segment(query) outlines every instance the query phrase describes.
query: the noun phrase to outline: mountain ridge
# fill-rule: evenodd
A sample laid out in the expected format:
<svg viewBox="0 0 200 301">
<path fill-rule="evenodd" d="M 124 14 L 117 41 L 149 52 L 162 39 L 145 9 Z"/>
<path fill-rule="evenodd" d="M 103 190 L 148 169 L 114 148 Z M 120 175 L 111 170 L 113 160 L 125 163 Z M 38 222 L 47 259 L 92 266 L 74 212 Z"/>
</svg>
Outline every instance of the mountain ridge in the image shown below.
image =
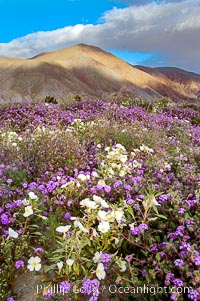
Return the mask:
<svg viewBox="0 0 200 301">
<path fill-rule="evenodd" d="M 176 101 L 180 99 L 191 100 L 200 99 L 200 75 L 177 68 L 164 67 L 152 68 L 138 65 L 133 66 L 118 57 L 95 46 L 83 44 L 78 44 L 73 46 L 54 51 L 41 53 L 31 58 L 25 59 L 18 59 L 0 58 L 0 99 L 5 101 L 8 99 L 16 99 L 23 100 L 25 97 L 31 99 L 33 95 L 39 95 L 42 97 L 49 95 L 56 97 L 57 99 L 66 98 L 70 95 L 80 94 L 88 97 L 101 98 L 124 97 L 137 97 L 149 99 L 163 97 L 169 97 Z"/>
</svg>

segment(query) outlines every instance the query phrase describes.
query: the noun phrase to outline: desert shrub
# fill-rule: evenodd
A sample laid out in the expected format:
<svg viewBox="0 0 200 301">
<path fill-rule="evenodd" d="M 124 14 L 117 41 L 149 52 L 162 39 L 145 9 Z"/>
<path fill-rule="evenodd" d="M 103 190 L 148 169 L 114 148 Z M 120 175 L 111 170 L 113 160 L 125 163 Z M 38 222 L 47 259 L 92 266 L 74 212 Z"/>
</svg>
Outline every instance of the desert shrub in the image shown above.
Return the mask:
<svg viewBox="0 0 200 301">
<path fill-rule="evenodd" d="M 200 125 L 200 116 L 197 117 L 192 119 L 191 120 L 191 124 L 194 125 Z"/>
<path fill-rule="evenodd" d="M 61 166 L 79 166 L 83 155 L 83 150 L 77 139 L 68 132 L 64 130 L 54 129 L 53 128 L 37 127 L 32 133 L 28 131 L 24 133 L 23 137 L 20 136 L 20 141 L 14 142 L 11 139 L 11 144 L 8 140 L 7 151 L 7 155 L 10 164 L 19 164 L 21 161 L 28 171 L 30 178 L 35 178 L 41 174 L 45 171 L 49 169 L 57 170 Z M 24 176 L 22 173 L 18 179 L 20 182 L 20 178 Z"/>
<path fill-rule="evenodd" d="M 74 100 L 79 102 L 82 101 L 82 97 L 79 95 L 75 95 L 74 98 Z"/>
<path fill-rule="evenodd" d="M 46 96 L 44 101 L 46 102 L 44 103 L 51 104 L 58 104 L 58 102 L 55 97 L 51 96 Z"/>
<path fill-rule="evenodd" d="M 149 112 L 160 112 L 168 108 L 173 106 L 174 102 L 170 99 L 169 98 L 165 98 L 149 100 L 142 98 L 138 98 L 132 99 L 126 98 L 121 104 L 127 107 L 132 106 L 138 106 L 143 108 Z"/>
</svg>

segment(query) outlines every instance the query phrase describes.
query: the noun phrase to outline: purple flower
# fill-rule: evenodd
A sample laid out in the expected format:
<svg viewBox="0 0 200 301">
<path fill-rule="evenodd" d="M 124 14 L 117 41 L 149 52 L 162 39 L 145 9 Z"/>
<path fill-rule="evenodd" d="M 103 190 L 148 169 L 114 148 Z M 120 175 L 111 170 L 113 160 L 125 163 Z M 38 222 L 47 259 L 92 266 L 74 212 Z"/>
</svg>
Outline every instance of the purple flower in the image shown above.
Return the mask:
<svg viewBox="0 0 200 301">
<path fill-rule="evenodd" d="M 26 189 L 28 186 L 28 184 L 27 183 L 23 183 L 22 186 L 22 187 Z"/>
<path fill-rule="evenodd" d="M 196 200 L 186 200 L 185 203 L 188 207 L 192 207 L 198 203 L 198 201 Z"/>
<path fill-rule="evenodd" d="M 181 216 L 182 215 L 184 214 L 186 210 L 183 208 L 179 208 L 178 212 Z"/>
<path fill-rule="evenodd" d="M 23 201 L 19 199 L 20 200 L 17 200 L 12 203 L 13 205 L 13 207 L 21 207 L 23 205 Z"/>
<path fill-rule="evenodd" d="M 8 179 L 7 182 L 7 184 L 11 185 L 13 182 L 13 180 L 12 179 Z"/>
<path fill-rule="evenodd" d="M 144 277 L 148 275 L 148 273 L 145 269 L 143 270 L 142 271 L 142 276 L 144 276 Z"/>
<path fill-rule="evenodd" d="M 196 266 L 200 266 L 200 255 L 199 255 L 195 258 L 194 262 Z"/>
<path fill-rule="evenodd" d="M 71 289 L 71 284 L 67 281 L 63 281 L 59 284 L 59 288 L 62 293 L 68 293 Z"/>
<path fill-rule="evenodd" d="M 108 195 L 110 193 L 111 189 L 112 188 L 108 185 L 105 185 L 104 188 L 105 191 Z"/>
<path fill-rule="evenodd" d="M 151 247 L 150 251 L 153 252 L 157 252 L 158 251 L 158 247 L 155 245 Z"/>
<path fill-rule="evenodd" d="M 8 301 L 14 301 L 16 300 L 12 297 L 9 297 L 5 300 Z"/>
<path fill-rule="evenodd" d="M 184 266 L 184 261 L 181 259 L 176 259 L 174 262 L 175 266 Z"/>
<path fill-rule="evenodd" d="M 29 184 L 28 188 L 31 192 L 33 190 L 37 187 L 37 183 L 35 182 L 33 182 Z"/>
<path fill-rule="evenodd" d="M 185 230 L 185 226 L 178 226 L 176 230 L 177 231 L 184 231 Z"/>
<path fill-rule="evenodd" d="M 130 198 L 125 202 L 130 205 L 134 203 L 134 200 Z"/>
<path fill-rule="evenodd" d="M 165 277 L 165 282 L 164 282 L 166 286 L 170 285 L 172 280 L 174 279 L 174 274 L 170 272 L 168 272 Z"/>
<path fill-rule="evenodd" d="M 139 227 L 141 229 L 148 230 L 148 225 L 144 223 L 142 224 L 140 224 Z"/>
<path fill-rule="evenodd" d="M 111 261 L 111 256 L 109 254 L 105 253 L 101 255 L 101 261 L 103 264 L 106 271 L 108 271 L 109 265 L 110 259 Z"/>
<path fill-rule="evenodd" d="M 186 223 L 188 225 L 194 225 L 196 223 L 192 220 L 187 220 Z"/>
<path fill-rule="evenodd" d="M 24 261 L 23 260 L 19 260 L 15 262 L 15 268 L 18 269 L 21 267 L 24 267 Z"/>
<path fill-rule="evenodd" d="M 173 283 L 175 286 L 176 287 L 180 287 L 184 286 L 184 284 L 182 280 L 178 278 L 174 278 L 176 279 L 173 279 Z"/>
<path fill-rule="evenodd" d="M 130 191 L 132 190 L 132 187 L 129 185 L 125 184 L 124 187 L 125 190 Z"/>
<path fill-rule="evenodd" d="M 92 294 L 92 297 L 97 296 L 95 295 L 99 293 L 98 287 L 99 289 L 100 282 L 98 280 L 94 279 L 95 280 L 85 279 L 82 284 L 81 291 L 82 294 L 84 295 L 88 295 L 88 296 Z"/>
<path fill-rule="evenodd" d="M 168 196 L 165 194 L 161 195 L 160 194 L 158 201 L 159 204 L 163 204 L 167 202 L 168 200 Z"/>
<path fill-rule="evenodd" d="M 114 190 L 116 190 L 121 184 L 122 186 L 122 181 L 119 180 L 115 182 L 113 186 Z"/>
<path fill-rule="evenodd" d="M 175 293 L 172 293 L 170 299 L 174 301 L 176 301 L 178 297 Z"/>
<path fill-rule="evenodd" d="M 185 250 L 189 252 L 191 251 L 191 247 L 189 243 L 185 242 L 184 242 L 180 245 L 179 249 L 181 250 Z"/>
<path fill-rule="evenodd" d="M 104 263 L 109 263 L 111 259 L 111 255 L 107 254 L 108 253 L 103 253 L 101 256 L 101 262 Z"/>
<path fill-rule="evenodd" d="M 191 289 L 188 295 L 188 298 L 194 300 L 192 301 L 196 301 L 200 300 L 200 295 L 197 290 L 192 289 L 192 291 Z"/>
<path fill-rule="evenodd" d="M 9 222 L 8 216 L 4 213 L 1 215 L 1 224 L 3 225 L 7 225 Z"/>
<path fill-rule="evenodd" d="M 34 253 L 44 253 L 44 249 L 39 247 L 40 248 L 36 248 L 34 251 Z"/>
<path fill-rule="evenodd" d="M 133 257 L 132 255 L 128 255 L 124 258 L 128 261 L 126 262 L 131 262 Z"/>
<path fill-rule="evenodd" d="M 64 218 L 69 221 L 70 219 L 71 221 L 71 214 L 68 212 L 67 211 L 64 215 Z"/>
<path fill-rule="evenodd" d="M 52 292 L 49 290 L 48 290 L 43 293 L 44 295 L 44 299 L 47 300 L 51 299 L 53 296 L 53 292 Z"/>
<path fill-rule="evenodd" d="M 139 227 L 135 227 L 131 229 L 130 230 L 131 235 L 136 236 L 136 235 L 140 235 L 141 233 L 141 229 Z"/>
</svg>

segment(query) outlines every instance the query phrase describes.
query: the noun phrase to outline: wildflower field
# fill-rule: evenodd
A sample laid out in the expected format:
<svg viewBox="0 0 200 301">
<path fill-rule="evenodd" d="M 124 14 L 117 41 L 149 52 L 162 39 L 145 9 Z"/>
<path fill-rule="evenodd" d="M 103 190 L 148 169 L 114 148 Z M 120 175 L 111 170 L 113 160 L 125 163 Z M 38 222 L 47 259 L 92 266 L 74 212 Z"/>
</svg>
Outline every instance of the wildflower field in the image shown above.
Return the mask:
<svg viewBox="0 0 200 301">
<path fill-rule="evenodd" d="M 0 105 L 0 226 L 0 301 L 25 300 L 19 286 L 16 292 L 16 281 L 24 275 L 28 280 L 37 276 L 32 300 L 147 300 L 200 300 L 200 130 L 198 105 L 190 106 L 170 102 L 164 105 L 158 102 L 152 107 L 141 101 L 127 100 L 120 104 L 103 101 L 74 102 L 69 106 L 29 102 Z"/>
</svg>

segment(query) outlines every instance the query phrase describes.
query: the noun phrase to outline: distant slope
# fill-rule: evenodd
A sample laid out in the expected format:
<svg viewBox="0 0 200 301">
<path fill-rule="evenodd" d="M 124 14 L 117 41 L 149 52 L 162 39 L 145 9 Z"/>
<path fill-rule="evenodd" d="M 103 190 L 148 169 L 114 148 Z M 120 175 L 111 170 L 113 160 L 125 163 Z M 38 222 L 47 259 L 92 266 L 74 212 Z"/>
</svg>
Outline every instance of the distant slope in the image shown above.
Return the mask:
<svg viewBox="0 0 200 301">
<path fill-rule="evenodd" d="M 176 84 L 179 85 L 179 89 L 187 91 L 188 95 L 192 95 L 191 99 L 192 98 L 195 98 L 200 99 L 200 75 L 195 73 L 183 70 L 179 68 L 171 67 L 162 67 L 152 68 L 141 66 L 134 66 L 134 68 L 138 68 L 140 70 L 152 75 L 152 76 L 161 77 L 165 79 L 167 78 L 167 79 Z"/>
<path fill-rule="evenodd" d="M 0 59 L 0 99 L 5 100 L 31 98 L 35 95 L 43 96 L 50 95 L 54 96 L 59 99 L 66 98 L 70 95 L 79 94 L 94 98 L 131 97 L 141 97 L 149 99 L 165 96 L 170 97 L 175 100 L 184 99 L 195 99 L 200 97 L 199 93 L 200 87 L 199 75 L 193 74 L 186 81 L 181 79 L 181 72 L 179 80 L 166 70 L 155 69 L 139 66 L 133 66 L 115 56 L 96 47 L 82 44 L 81 44 L 51 52 L 43 53 L 29 59 Z M 180 70 L 183 74 L 184 78 L 184 71 Z"/>
</svg>

